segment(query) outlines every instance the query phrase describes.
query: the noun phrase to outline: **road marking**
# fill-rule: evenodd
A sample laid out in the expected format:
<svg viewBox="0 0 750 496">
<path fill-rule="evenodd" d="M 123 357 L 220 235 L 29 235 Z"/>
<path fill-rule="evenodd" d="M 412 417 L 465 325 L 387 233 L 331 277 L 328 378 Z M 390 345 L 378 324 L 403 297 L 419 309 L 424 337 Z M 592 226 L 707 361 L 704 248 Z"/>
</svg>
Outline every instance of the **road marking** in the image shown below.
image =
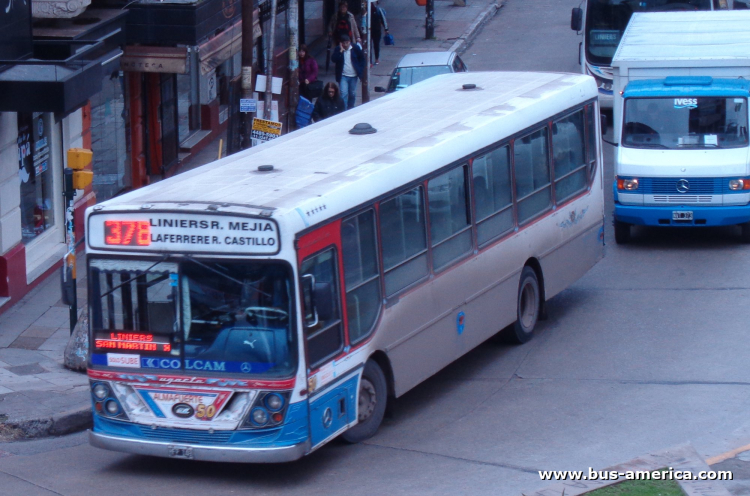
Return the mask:
<svg viewBox="0 0 750 496">
<path fill-rule="evenodd" d="M 750 450 L 750 444 L 743 446 L 726 452 L 707 459 L 706 460 L 707 465 L 713 465 L 734 457 L 740 453 Z"/>
</svg>

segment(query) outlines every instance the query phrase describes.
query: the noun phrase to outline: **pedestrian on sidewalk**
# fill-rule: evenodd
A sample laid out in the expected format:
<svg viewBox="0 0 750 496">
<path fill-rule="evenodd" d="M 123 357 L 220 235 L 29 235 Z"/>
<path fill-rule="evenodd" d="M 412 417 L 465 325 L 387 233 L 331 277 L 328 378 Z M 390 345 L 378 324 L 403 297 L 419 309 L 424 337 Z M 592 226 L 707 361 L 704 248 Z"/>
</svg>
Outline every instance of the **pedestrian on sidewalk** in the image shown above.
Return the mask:
<svg viewBox="0 0 750 496">
<path fill-rule="evenodd" d="M 333 82 L 328 82 L 324 87 L 321 95 L 316 102 L 312 114 L 312 120 L 316 122 L 340 113 L 345 110 L 345 105 L 343 100 L 340 95 L 339 88 L 337 84 Z"/>
<path fill-rule="evenodd" d="M 336 71 L 336 79 L 339 84 L 342 96 L 347 110 L 355 106 L 358 79 L 361 78 L 365 68 L 366 61 L 362 49 L 357 44 L 352 44 L 348 35 L 341 35 L 341 43 L 332 51 L 331 60 L 335 63 Z"/>
<path fill-rule="evenodd" d="M 333 38 L 334 45 L 339 45 L 341 41 L 341 37 L 345 35 L 351 40 L 356 40 L 357 43 L 361 43 L 361 38 L 354 15 L 348 11 L 348 5 L 347 0 L 341 0 L 339 3 L 339 10 L 330 20 L 328 28 L 328 34 L 329 38 Z"/>
<path fill-rule="evenodd" d="M 320 91 L 323 83 L 317 80 L 318 70 L 318 65 L 314 57 L 310 56 L 308 48 L 305 44 L 301 44 L 298 51 L 299 59 L 299 82 L 300 94 L 311 101 L 320 95 Z"/>
<path fill-rule="evenodd" d="M 374 61 L 375 66 L 379 63 L 380 48 L 380 44 L 382 36 L 382 28 L 388 34 L 388 28 L 385 10 L 378 6 L 378 2 L 377 0 L 371 3 L 371 33 Z"/>
</svg>

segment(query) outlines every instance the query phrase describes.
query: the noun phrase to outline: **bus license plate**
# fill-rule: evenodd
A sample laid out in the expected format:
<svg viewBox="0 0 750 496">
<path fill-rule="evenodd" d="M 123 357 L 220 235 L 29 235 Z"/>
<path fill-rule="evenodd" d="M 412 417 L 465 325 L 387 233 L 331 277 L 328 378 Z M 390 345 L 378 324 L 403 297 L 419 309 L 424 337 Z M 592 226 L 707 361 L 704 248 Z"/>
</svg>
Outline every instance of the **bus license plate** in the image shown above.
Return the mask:
<svg viewBox="0 0 750 496">
<path fill-rule="evenodd" d="M 678 221 L 692 221 L 693 219 L 693 211 L 673 211 L 673 220 Z"/>
<path fill-rule="evenodd" d="M 170 445 L 168 449 L 169 451 L 169 456 L 175 458 L 189 459 L 193 459 L 193 451 L 192 447 L 182 446 L 178 446 Z"/>
</svg>

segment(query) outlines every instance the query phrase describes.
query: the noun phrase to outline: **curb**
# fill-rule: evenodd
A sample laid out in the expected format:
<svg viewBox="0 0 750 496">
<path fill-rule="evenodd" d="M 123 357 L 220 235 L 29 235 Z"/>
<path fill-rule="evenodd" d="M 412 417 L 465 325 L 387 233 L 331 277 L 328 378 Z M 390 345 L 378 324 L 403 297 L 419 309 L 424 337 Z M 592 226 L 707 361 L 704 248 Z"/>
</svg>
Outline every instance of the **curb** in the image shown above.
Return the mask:
<svg viewBox="0 0 750 496">
<path fill-rule="evenodd" d="M 60 413 L 47 418 L 22 420 L 18 421 L 6 421 L 0 424 L 0 441 L 13 441 L 35 439 L 70 434 L 82 431 L 92 426 L 92 414 L 90 406 Z"/>
<path fill-rule="evenodd" d="M 489 5 L 460 36 L 448 50 L 458 53 L 461 53 L 472 40 L 480 28 L 495 15 L 498 10 L 503 6 L 505 0 L 497 0 L 497 1 Z"/>
</svg>

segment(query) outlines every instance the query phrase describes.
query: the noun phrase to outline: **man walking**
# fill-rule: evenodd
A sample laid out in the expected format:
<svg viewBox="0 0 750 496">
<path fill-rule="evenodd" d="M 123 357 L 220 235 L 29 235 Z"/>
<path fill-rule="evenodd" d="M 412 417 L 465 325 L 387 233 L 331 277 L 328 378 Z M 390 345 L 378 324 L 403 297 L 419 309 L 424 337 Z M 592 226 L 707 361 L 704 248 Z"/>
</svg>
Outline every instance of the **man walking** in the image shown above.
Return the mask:
<svg viewBox="0 0 750 496">
<path fill-rule="evenodd" d="M 347 110 L 355 106 L 357 84 L 364 71 L 366 62 L 363 51 L 359 46 L 351 43 L 351 39 L 346 35 L 342 35 L 340 44 L 334 49 L 330 59 L 335 63 L 336 73 L 336 79 L 339 84 L 341 95 L 343 99 Z"/>
</svg>

